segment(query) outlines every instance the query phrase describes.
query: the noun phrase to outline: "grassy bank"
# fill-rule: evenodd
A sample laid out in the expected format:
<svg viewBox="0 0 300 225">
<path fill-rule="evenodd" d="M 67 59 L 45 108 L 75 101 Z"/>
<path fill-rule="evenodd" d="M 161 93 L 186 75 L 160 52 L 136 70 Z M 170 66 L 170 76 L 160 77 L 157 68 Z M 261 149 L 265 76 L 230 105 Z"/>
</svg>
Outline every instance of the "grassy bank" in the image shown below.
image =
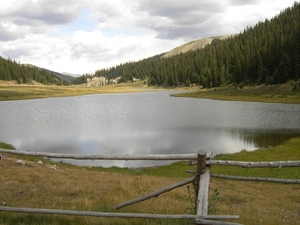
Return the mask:
<svg viewBox="0 0 300 225">
<path fill-rule="evenodd" d="M 142 82 L 126 83 L 122 84 L 105 86 L 101 86 L 96 88 L 92 87 L 88 88 L 84 86 L 65 86 L 31 85 L 7 85 L 3 80 L 0 84 L 0 101 L 13 100 L 36 99 L 40 98 L 59 97 L 77 96 L 84 95 L 96 94 L 115 93 L 125 93 L 136 92 L 149 91 L 154 90 L 149 88 Z"/>
<path fill-rule="evenodd" d="M 291 81 L 281 85 L 271 85 L 267 86 L 263 85 L 257 86 L 244 86 L 236 87 L 232 85 L 224 87 L 220 87 L 213 89 L 202 89 L 194 92 L 190 92 L 179 94 L 174 95 L 180 97 L 205 98 L 218 100 L 237 101 L 265 102 L 290 103 L 295 103 L 300 104 L 300 81 Z"/>
<path fill-rule="evenodd" d="M 130 169 L 91 167 L 80 167 L 54 162 L 48 160 L 31 157 L 22 157 L 9 154 L 2 154 L 4 159 L 0 163 L 0 204 L 5 206 L 62 209 L 97 211 L 112 211 L 111 207 L 118 204 L 162 188 L 191 176 L 185 172 L 186 169 L 195 170 L 195 166 L 188 166 L 186 162 L 179 162 L 169 165 L 150 168 Z M 293 225 L 299 224 L 300 218 L 300 190 L 299 185 L 291 184 L 278 184 L 262 182 L 242 181 L 235 181 L 211 178 L 210 195 L 211 214 L 240 215 L 241 219 L 237 222 L 244 224 L 270 224 L 275 225 L 288 224 Z M 177 220 L 123 219 L 62 216 L 31 215 L 15 213 L 6 213 L 0 212 L 0 224 L 195 224 L 190 220 Z M 118 210 L 118 212 L 152 213 L 169 214 L 183 214 L 192 213 L 194 194 L 191 184 L 189 188 L 185 186 L 155 198 Z M 234 154 L 218 155 L 216 159 L 251 161 L 300 160 L 300 138 L 294 138 L 277 147 L 259 150 L 251 152 L 244 151 Z M 300 168 L 248 169 L 235 167 L 213 166 L 212 173 L 247 176 L 259 176 L 289 178 L 300 178 Z M 25 161 L 26 165 L 16 164 L 17 158 Z M 38 164 L 37 160 L 43 160 L 43 165 Z"/>
</svg>

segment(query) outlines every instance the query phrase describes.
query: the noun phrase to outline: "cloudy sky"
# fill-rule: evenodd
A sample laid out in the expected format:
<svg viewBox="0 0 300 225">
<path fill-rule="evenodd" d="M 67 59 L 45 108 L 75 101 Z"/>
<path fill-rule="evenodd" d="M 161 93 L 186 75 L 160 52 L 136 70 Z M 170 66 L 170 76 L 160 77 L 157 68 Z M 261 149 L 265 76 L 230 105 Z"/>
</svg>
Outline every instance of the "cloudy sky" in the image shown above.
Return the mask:
<svg viewBox="0 0 300 225">
<path fill-rule="evenodd" d="M 24 0 L 0 0 L 0 56 L 14 59 L 23 63 L 29 63 L 59 72 L 67 72 L 75 74 L 93 73 L 98 69 L 106 68 L 130 61 L 135 61 L 168 51 L 177 46 L 187 42 L 205 37 L 238 33 L 248 26 L 253 26 L 259 21 L 263 21 L 267 18 L 271 18 L 278 14 L 284 9 L 293 5 L 294 0 L 188 0 L 184 1 L 164 0 Z"/>
</svg>

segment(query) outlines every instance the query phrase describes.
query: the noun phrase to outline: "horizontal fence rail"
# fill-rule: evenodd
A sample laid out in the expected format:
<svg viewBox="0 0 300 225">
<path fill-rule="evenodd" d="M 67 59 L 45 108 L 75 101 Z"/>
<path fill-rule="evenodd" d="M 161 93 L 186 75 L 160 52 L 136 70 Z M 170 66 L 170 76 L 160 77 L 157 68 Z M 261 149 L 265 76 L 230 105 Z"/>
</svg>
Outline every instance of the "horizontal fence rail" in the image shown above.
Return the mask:
<svg viewBox="0 0 300 225">
<path fill-rule="evenodd" d="M 239 166 L 245 168 L 264 168 L 266 167 L 271 168 L 290 167 L 300 167 L 300 161 L 279 161 L 261 162 L 250 162 L 236 161 L 218 160 L 209 160 L 208 162 L 207 160 L 207 165 L 212 165 L 231 166 Z"/>
<path fill-rule="evenodd" d="M 257 181 L 270 182 L 277 183 L 294 184 L 300 184 L 300 180 L 298 179 L 286 179 L 276 178 L 258 177 L 251 177 L 233 176 L 227 175 L 215 174 L 211 174 L 211 177 L 213 177 L 227 179 L 235 180 L 252 181 Z"/>
<path fill-rule="evenodd" d="M 22 151 L 12 150 L 0 149 L 0 152 L 5 153 L 16 154 L 18 155 L 33 156 L 51 158 L 69 159 L 84 160 L 139 160 L 196 160 L 197 158 L 197 153 L 193 154 L 132 154 L 115 154 L 117 155 L 111 154 L 92 155 L 76 154 L 66 154 L 56 153 L 36 152 Z"/>
<path fill-rule="evenodd" d="M 170 214 L 153 214 L 131 213 L 125 213 L 103 212 L 84 211 L 66 210 L 47 209 L 29 208 L 24 208 L 8 207 L 4 207 L 0 206 L 0 211 L 8 212 L 29 213 L 50 214 L 73 215 L 80 216 L 103 217 L 110 217 L 133 218 L 144 218 L 167 219 L 202 219 L 211 220 L 215 219 L 220 220 L 235 220 L 239 219 L 239 216 L 235 215 L 209 215 L 200 217 L 196 215 L 182 214 L 178 214 L 174 215 Z"/>
</svg>

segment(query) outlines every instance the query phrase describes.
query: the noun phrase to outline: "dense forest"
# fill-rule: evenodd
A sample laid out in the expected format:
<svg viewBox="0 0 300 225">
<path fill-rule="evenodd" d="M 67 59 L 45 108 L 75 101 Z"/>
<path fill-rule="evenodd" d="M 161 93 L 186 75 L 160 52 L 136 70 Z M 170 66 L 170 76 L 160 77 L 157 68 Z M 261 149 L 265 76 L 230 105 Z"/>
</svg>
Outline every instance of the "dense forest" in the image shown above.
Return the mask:
<svg viewBox="0 0 300 225">
<path fill-rule="evenodd" d="M 284 83 L 290 79 L 298 80 L 300 73 L 300 3 L 295 2 L 293 6 L 286 9 L 272 19 L 257 23 L 254 27 L 248 27 L 241 33 L 224 40 L 214 39 L 211 45 L 207 45 L 202 49 L 196 50 L 166 58 L 163 58 L 159 55 L 136 62 L 129 62 L 107 69 L 97 70 L 93 76 L 104 76 L 109 80 L 121 77 L 120 82 L 125 82 L 133 80 L 133 77 L 147 81 L 148 85 L 171 86 L 179 86 L 195 84 L 201 85 L 208 88 L 229 84 L 277 84 Z M 76 83 L 84 83 L 89 75 L 84 75 L 76 79 Z"/>
<path fill-rule="evenodd" d="M 10 59 L 5 59 L 1 57 L 0 58 L 0 80 L 2 80 L 9 81 L 14 80 L 19 84 L 30 84 L 34 81 L 47 85 L 51 84 L 60 85 L 69 85 L 69 83 L 67 79 L 63 79 L 57 76 L 57 74 L 48 70 L 43 69 L 33 66 L 20 64 Z"/>
</svg>

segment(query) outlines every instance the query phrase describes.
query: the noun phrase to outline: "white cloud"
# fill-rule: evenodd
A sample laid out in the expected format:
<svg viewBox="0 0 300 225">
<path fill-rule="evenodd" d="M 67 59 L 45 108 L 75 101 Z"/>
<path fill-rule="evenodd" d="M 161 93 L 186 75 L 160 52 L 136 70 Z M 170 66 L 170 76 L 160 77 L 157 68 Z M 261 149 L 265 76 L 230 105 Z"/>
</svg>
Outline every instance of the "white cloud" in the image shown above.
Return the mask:
<svg viewBox="0 0 300 225">
<path fill-rule="evenodd" d="M 125 1 L 119 0 L 110 1 L 98 0 L 64 0 L 60 1 L 46 0 L 15 0 L 5 1 L 1 0 L 0 13 L 0 55 L 4 57 L 11 57 L 23 63 L 29 63 L 60 72 L 68 72 L 80 74 L 88 72 L 92 73 L 98 69 L 110 67 L 120 63 L 134 61 L 162 53 L 186 42 L 204 37 L 237 33 L 241 31 L 248 25 L 255 25 L 258 21 L 273 17 L 285 8 L 293 5 L 294 0 L 283 1 L 279 0 L 248 0 L 244 1 L 230 0 L 225 1 L 209 0 L 200 1 L 196 0 L 175 2 L 170 0 L 129 0 Z"/>
</svg>

